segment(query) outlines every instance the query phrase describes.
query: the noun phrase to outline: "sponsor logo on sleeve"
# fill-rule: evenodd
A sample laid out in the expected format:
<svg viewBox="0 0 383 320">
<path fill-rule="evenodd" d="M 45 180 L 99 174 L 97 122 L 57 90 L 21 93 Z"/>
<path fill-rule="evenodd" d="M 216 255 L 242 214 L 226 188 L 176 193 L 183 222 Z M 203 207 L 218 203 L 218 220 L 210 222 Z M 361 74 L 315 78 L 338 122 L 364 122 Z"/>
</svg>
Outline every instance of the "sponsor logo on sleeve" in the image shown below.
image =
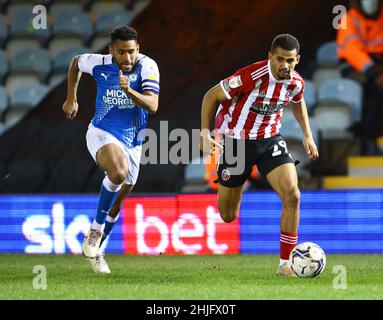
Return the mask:
<svg viewBox="0 0 383 320">
<path fill-rule="evenodd" d="M 240 76 L 236 76 L 236 77 L 230 79 L 228 83 L 230 88 L 233 89 L 237 88 L 243 85 L 242 84 L 241 78 Z"/>
</svg>

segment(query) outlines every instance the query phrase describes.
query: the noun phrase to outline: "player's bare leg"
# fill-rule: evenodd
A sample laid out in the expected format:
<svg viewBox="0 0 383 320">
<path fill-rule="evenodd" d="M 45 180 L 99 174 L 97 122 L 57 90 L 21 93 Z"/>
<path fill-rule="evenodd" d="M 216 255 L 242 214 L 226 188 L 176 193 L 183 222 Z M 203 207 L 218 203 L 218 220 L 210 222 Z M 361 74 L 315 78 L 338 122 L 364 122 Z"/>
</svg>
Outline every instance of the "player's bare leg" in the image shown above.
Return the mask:
<svg viewBox="0 0 383 320">
<path fill-rule="evenodd" d="M 232 188 L 226 187 L 219 184 L 218 195 L 218 209 L 221 216 L 224 222 L 229 223 L 236 219 L 240 208 L 243 186 Z"/>
<path fill-rule="evenodd" d="M 290 267 L 288 260 L 291 250 L 295 247 L 298 238 L 297 233 L 299 222 L 300 192 L 298 186 L 298 180 L 296 170 L 294 165 L 290 163 L 286 163 L 276 168 L 269 173 L 266 178 L 275 191 L 277 192 L 283 203 L 282 215 L 280 225 L 281 230 L 280 247 L 280 264 L 278 270 L 278 274 L 284 276 L 294 276 L 294 274 Z"/>
<path fill-rule="evenodd" d="M 134 186 L 132 185 L 123 184 L 123 185 L 116 198 L 108 214 L 111 218 L 116 218 L 118 215 L 122 207 L 124 201 L 128 194 L 130 194 Z"/>
<path fill-rule="evenodd" d="M 96 258 L 104 232 L 106 216 L 121 188 L 121 186 L 128 174 L 128 164 L 122 149 L 116 144 L 111 143 L 103 146 L 97 153 L 96 157 L 98 165 L 106 172 L 106 176 L 103 181 L 100 192 L 96 217 L 90 229 L 83 242 L 83 251 L 85 256 L 92 259 Z"/>
</svg>

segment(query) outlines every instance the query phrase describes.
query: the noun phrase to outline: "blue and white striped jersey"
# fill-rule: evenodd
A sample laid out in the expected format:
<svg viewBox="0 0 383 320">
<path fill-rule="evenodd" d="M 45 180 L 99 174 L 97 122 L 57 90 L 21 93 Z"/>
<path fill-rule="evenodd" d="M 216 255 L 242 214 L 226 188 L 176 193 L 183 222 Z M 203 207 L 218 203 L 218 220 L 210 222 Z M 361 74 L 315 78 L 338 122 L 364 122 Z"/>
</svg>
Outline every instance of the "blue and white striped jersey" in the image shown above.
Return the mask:
<svg viewBox="0 0 383 320">
<path fill-rule="evenodd" d="M 122 90 L 119 84 L 119 68 L 114 62 L 112 55 L 90 54 L 84 54 L 79 57 L 78 64 L 79 70 L 93 76 L 97 83 L 97 96 L 95 106 L 95 114 L 92 120 L 93 125 L 112 134 L 129 148 L 142 144 L 143 141 L 137 135 L 140 130 L 145 128 L 148 120 L 148 112 L 142 108 Z M 159 83 L 159 71 L 156 62 L 150 58 L 142 54 L 138 54 L 136 63 L 132 71 L 122 73 L 129 78 L 131 88 L 140 93 L 147 91 L 151 91 L 158 95 L 160 90 Z"/>
</svg>

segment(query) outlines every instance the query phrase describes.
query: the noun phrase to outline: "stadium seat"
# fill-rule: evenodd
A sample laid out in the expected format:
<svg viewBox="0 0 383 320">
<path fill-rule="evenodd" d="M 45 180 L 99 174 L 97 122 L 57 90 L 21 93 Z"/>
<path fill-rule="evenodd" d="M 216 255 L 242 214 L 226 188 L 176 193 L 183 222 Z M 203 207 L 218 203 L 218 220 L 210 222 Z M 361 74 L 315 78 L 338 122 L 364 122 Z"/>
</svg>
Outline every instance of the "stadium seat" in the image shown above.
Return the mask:
<svg viewBox="0 0 383 320">
<path fill-rule="evenodd" d="M 37 29 L 39 30 L 33 28 L 33 20 L 35 16 L 32 11 L 33 9 L 33 5 L 25 4 L 17 4 L 15 5 L 10 5 L 8 10 L 8 14 L 11 20 L 10 36 L 15 37 L 36 37 L 44 41 L 48 39 L 50 35 L 50 29 L 48 23 L 47 29 Z"/>
<path fill-rule="evenodd" d="M 108 12 L 102 15 L 97 19 L 95 29 L 95 34 L 98 35 L 103 35 L 110 34 L 111 30 L 118 26 L 128 25 L 131 21 L 132 21 L 133 17 L 130 13 L 126 11 L 122 11 L 118 10 L 119 11 Z"/>
<path fill-rule="evenodd" d="M 40 82 L 40 76 L 36 74 L 17 74 L 19 73 L 14 74 L 10 73 L 7 77 L 6 79 L 5 86 L 8 93 L 9 95 L 12 91 L 13 92 L 19 88 L 29 84 L 35 84 Z"/>
<path fill-rule="evenodd" d="M 27 108 L 31 109 L 38 105 L 38 104 L 48 92 L 48 88 L 41 84 L 29 84 L 18 89 L 12 92 L 10 96 L 10 108 Z"/>
<path fill-rule="evenodd" d="M 303 139 L 303 134 L 298 122 L 294 119 L 289 119 L 282 122 L 281 132 L 282 136 L 286 139 L 288 150 L 292 156 L 294 160 L 297 160 L 301 163 L 296 166 L 298 176 L 303 177 L 310 177 L 310 170 L 306 167 L 311 163 L 306 153 L 302 143 Z M 316 119 L 312 118 L 309 118 L 310 126 L 313 134 L 313 138 L 318 148 L 320 143 L 319 136 L 319 130 Z"/>
<path fill-rule="evenodd" d="M 19 109 L 15 108 L 17 109 L 8 109 L 5 113 L 4 119 L 4 123 L 5 129 L 9 129 L 10 128 L 19 122 L 28 112 L 28 110 L 26 109 Z"/>
<path fill-rule="evenodd" d="M 92 40 L 91 47 L 91 51 L 93 52 L 97 52 L 102 49 L 106 46 L 110 44 L 110 36 L 97 36 Z"/>
<path fill-rule="evenodd" d="M 0 119 L 3 112 L 7 109 L 8 105 L 8 98 L 7 93 L 4 87 L 0 87 Z"/>
<path fill-rule="evenodd" d="M 33 7 L 34 5 L 29 2 L 30 3 L 24 2 L 18 3 L 12 2 L 11 1 L 6 10 L 6 14 L 9 16 L 11 16 L 16 13 L 32 13 Z"/>
<path fill-rule="evenodd" d="M 297 140 L 301 142 L 303 141 L 303 134 L 299 124 L 296 120 L 292 118 L 288 118 L 288 119 L 283 118 L 282 120 L 281 135 L 287 139 L 293 140 Z M 313 136 L 313 138 L 317 145 L 319 145 L 319 128 L 317 119 L 313 118 L 314 117 L 309 117 L 309 121 Z"/>
<path fill-rule="evenodd" d="M 325 82 L 319 87 L 318 98 L 318 104 L 329 103 L 338 103 L 338 102 L 346 104 L 351 108 L 352 120 L 354 122 L 360 121 L 362 112 L 362 100 L 363 90 L 361 86 L 357 81 L 350 79 L 333 79 Z"/>
<path fill-rule="evenodd" d="M 316 88 L 313 82 L 307 79 L 305 79 L 305 86 L 304 97 L 307 107 L 309 114 L 311 114 L 314 107 L 317 101 L 317 95 Z"/>
<path fill-rule="evenodd" d="M 8 37 L 8 26 L 5 21 L 3 17 L 0 14 L 0 48 L 2 47 L 5 41 Z"/>
<path fill-rule="evenodd" d="M 25 50 L 26 48 L 31 49 L 40 49 L 42 46 L 41 42 L 37 39 L 31 38 L 21 38 L 23 39 L 18 38 L 14 39 L 15 38 L 10 38 L 7 42 L 6 44 L 5 51 L 8 57 L 11 57 L 15 55 L 19 52 Z"/>
<path fill-rule="evenodd" d="M 205 192 L 208 188 L 207 184 L 205 180 L 205 165 L 203 162 L 203 158 L 199 158 L 201 159 L 196 159 L 190 163 L 186 165 L 185 170 L 184 183 L 180 191 L 183 193 L 201 192 Z M 199 164 L 193 164 L 195 163 L 199 162 Z"/>
<path fill-rule="evenodd" d="M 71 3 L 58 3 L 54 2 L 51 6 L 49 10 L 49 15 L 52 17 L 53 21 L 62 13 L 83 13 L 83 9 L 81 5 L 78 3 L 73 2 Z"/>
<path fill-rule="evenodd" d="M 337 103 L 331 104 L 326 105 L 321 104 L 315 108 L 313 114 L 318 126 L 321 131 L 323 139 L 346 139 L 352 137 L 351 133 L 347 131 L 352 123 L 352 118 L 351 111 L 347 104 Z"/>
<path fill-rule="evenodd" d="M 21 51 L 11 58 L 11 72 L 25 73 L 32 72 L 39 74 L 42 78 L 44 80 L 51 70 L 51 61 L 49 56 L 45 50 L 39 49 L 25 49 L 27 50 Z"/>
<path fill-rule="evenodd" d="M 321 66 L 325 66 L 336 67 L 338 64 L 338 59 L 337 50 L 338 46 L 336 42 L 337 41 L 331 41 L 323 44 L 319 47 L 316 53 L 316 59 L 317 65 Z"/>
<path fill-rule="evenodd" d="M 61 52 L 60 52 L 55 56 L 53 61 L 54 67 L 55 68 L 53 68 L 55 72 L 60 71 L 67 71 L 72 59 L 74 56 L 89 52 L 89 49 L 80 47 L 78 48 L 65 50 Z"/>
<path fill-rule="evenodd" d="M 84 43 L 82 39 L 76 38 L 52 38 L 50 42 L 49 43 L 49 52 L 52 57 L 54 57 L 60 52 L 68 49 L 72 49 L 80 47 L 84 47 Z"/>
<path fill-rule="evenodd" d="M 4 82 L 3 81 L 5 77 L 8 72 L 8 64 L 6 56 L 4 52 L 0 51 L 0 84 Z"/>
<path fill-rule="evenodd" d="M 67 76 L 67 72 L 54 72 L 50 75 L 48 83 L 48 87 L 51 89 L 59 84 L 65 80 Z"/>
<path fill-rule="evenodd" d="M 91 15 L 97 19 L 98 18 L 102 15 L 108 12 L 117 11 L 123 11 L 125 10 L 124 5 L 121 1 L 99 1 L 93 3 L 90 11 Z"/>
<path fill-rule="evenodd" d="M 59 36 L 64 37 L 81 37 L 85 42 L 92 36 L 93 32 L 93 27 L 88 15 L 82 12 L 69 13 L 67 12 L 59 12 L 56 18 L 53 23 L 53 36 L 55 37 Z"/>
<path fill-rule="evenodd" d="M 341 74 L 337 67 L 318 67 L 313 73 L 312 80 L 316 87 L 317 88 L 318 88 L 324 83 L 329 80 L 335 79 L 339 79 L 341 78 Z"/>
</svg>

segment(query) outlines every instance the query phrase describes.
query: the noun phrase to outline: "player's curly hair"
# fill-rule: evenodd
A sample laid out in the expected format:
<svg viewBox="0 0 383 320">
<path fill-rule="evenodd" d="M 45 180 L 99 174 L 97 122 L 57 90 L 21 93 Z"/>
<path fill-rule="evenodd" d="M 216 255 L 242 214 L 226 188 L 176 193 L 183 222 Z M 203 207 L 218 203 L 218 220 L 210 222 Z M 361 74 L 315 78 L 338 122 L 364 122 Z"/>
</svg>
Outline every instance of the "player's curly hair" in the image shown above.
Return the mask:
<svg viewBox="0 0 383 320">
<path fill-rule="evenodd" d="M 296 49 L 298 55 L 300 50 L 300 46 L 299 42 L 296 37 L 295 37 L 290 34 L 280 34 L 273 39 L 271 46 L 271 52 L 275 52 L 276 48 L 280 47 L 281 48 L 288 51 L 292 51 L 292 50 Z"/>
<path fill-rule="evenodd" d="M 128 26 L 121 26 L 123 27 L 118 27 L 112 30 L 111 34 L 110 32 L 111 38 L 111 42 L 115 41 L 116 40 L 128 41 L 133 40 L 138 41 L 138 34 L 136 30 L 132 27 Z"/>
</svg>

